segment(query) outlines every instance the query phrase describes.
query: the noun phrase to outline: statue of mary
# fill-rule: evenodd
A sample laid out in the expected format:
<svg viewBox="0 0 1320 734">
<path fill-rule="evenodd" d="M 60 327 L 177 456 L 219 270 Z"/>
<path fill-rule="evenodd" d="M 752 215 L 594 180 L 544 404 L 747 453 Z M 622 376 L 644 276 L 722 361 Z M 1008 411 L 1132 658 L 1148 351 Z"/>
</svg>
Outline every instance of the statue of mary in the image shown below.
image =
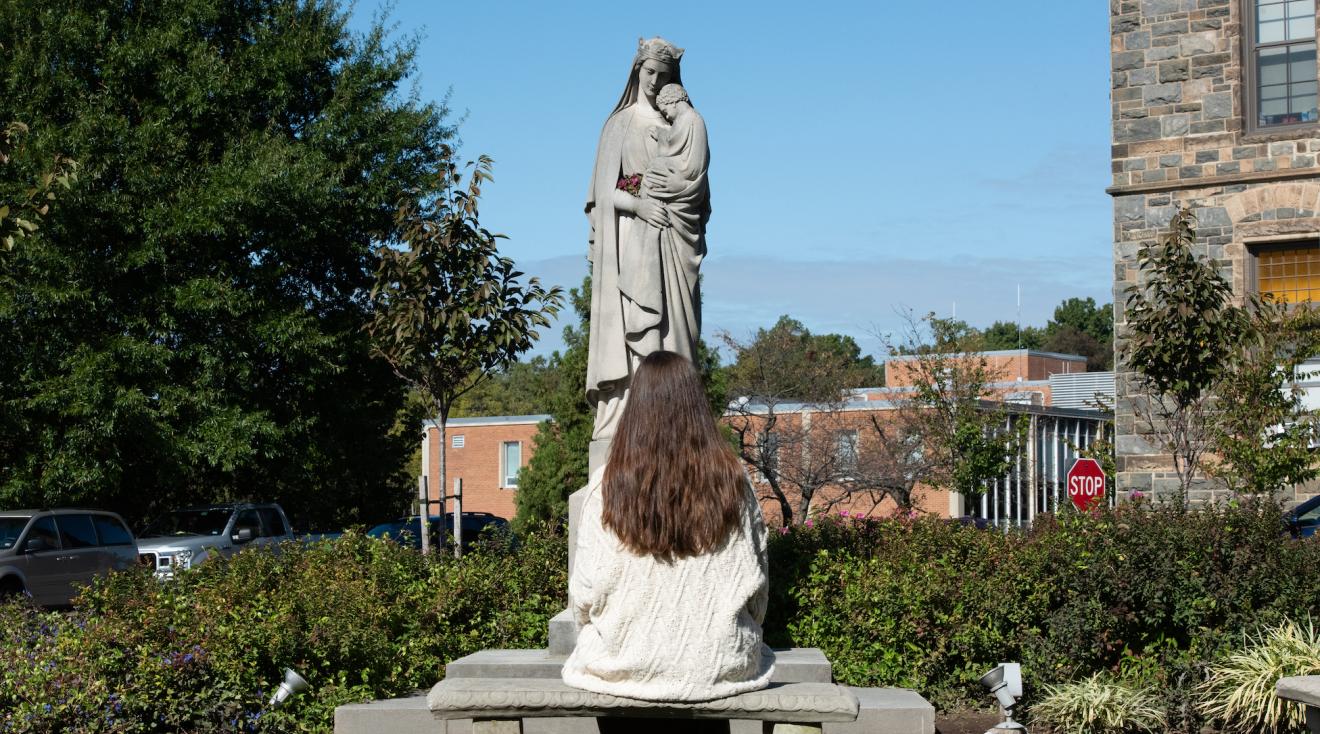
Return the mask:
<svg viewBox="0 0 1320 734">
<path fill-rule="evenodd" d="M 657 98 L 667 84 L 681 84 L 680 63 L 683 50 L 658 37 L 640 41 L 625 90 L 602 130 L 585 210 L 591 223 L 589 255 L 592 269 L 591 317 L 586 391 L 597 412 L 592 439 L 608 441 L 622 411 L 633 371 L 643 356 L 660 349 L 676 352 L 694 361 L 700 326 L 699 266 L 705 254 L 705 229 L 710 213 L 707 173 L 709 158 L 704 121 L 686 125 L 683 171 L 655 168 L 657 144 L 669 127 Z"/>
</svg>

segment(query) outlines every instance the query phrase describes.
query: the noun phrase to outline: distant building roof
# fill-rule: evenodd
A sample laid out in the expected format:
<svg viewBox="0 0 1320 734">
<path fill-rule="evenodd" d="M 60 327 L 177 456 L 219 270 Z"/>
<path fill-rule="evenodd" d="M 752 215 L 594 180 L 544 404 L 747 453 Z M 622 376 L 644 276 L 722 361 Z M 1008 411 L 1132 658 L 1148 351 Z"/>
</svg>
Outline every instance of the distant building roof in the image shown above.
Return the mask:
<svg viewBox="0 0 1320 734">
<path fill-rule="evenodd" d="M 534 414 L 532 415 L 495 416 L 486 416 L 455 418 L 450 418 L 446 425 L 450 427 L 464 427 L 498 425 L 535 424 L 553 420 L 551 415 L 545 414 Z M 438 426 L 439 417 L 422 421 L 424 429 Z"/>
<path fill-rule="evenodd" d="M 996 350 L 973 353 L 979 355 L 993 357 L 1026 356 L 1044 357 L 1076 362 L 1087 362 L 1087 357 L 1077 355 L 1028 349 L 1016 349 L 1014 350 Z M 887 357 L 885 361 L 901 361 L 915 359 L 923 355 L 892 355 Z M 942 355 L 951 357 L 962 356 L 967 353 L 955 353 Z"/>
</svg>

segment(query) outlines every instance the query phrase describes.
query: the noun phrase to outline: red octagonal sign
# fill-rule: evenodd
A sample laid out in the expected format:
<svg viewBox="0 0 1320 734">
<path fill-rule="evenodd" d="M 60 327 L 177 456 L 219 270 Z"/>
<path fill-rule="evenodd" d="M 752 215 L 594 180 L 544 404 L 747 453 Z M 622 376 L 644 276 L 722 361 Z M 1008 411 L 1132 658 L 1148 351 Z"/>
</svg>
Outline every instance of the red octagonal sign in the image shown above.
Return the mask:
<svg viewBox="0 0 1320 734">
<path fill-rule="evenodd" d="M 1106 477 L 1104 471 L 1096 460 L 1088 458 L 1077 458 L 1068 472 L 1067 477 L 1067 485 L 1069 498 L 1078 509 L 1084 511 L 1090 509 L 1105 497 Z"/>
</svg>

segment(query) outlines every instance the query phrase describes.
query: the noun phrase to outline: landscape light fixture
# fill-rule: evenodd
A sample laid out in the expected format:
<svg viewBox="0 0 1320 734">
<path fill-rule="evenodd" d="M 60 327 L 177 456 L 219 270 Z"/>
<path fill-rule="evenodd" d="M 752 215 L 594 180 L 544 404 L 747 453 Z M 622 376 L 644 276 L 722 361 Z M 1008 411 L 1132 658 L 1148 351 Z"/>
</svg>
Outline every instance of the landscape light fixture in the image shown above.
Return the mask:
<svg viewBox="0 0 1320 734">
<path fill-rule="evenodd" d="M 1005 732 L 1026 732 L 1026 727 L 1012 718 L 1012 709 L 1023 692 L 1020 663 L 1003 663 L 979 678 L 979 683 L 987 690 L 994 694 L 1005 716 L 1005 720 L 989 730 L 986 734 L 1001 734 Z"/>
<path fill-rule="evenodd" d="M 268 708 L 277 708 L 283 705 L 288 698 L 310 687 L 307 681 L 290 668 L 285 668 L 284 673 L 284 678 L 268 703 Z"/>
</svg>

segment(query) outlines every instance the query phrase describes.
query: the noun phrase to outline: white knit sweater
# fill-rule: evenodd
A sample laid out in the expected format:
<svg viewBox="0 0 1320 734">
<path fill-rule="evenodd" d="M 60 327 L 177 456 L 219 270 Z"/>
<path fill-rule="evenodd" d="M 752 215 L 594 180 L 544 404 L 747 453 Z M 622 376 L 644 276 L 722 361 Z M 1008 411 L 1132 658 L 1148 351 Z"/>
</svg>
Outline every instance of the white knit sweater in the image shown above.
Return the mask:
<svg viewBox="0 0 1320 734">
<path fill-rule="evenodd" d="M 570 582 L 570 605 L 579 628 L 576 647 L 561 669 L 565 684 L 591 691 L 653 701 L 703 701 L 767 687 L 774 667 L 774 656 L 761 638 L 768 593 L 768 564 L 765 525 L 753 491 L 747 483 L 741 523 L 715 552 L 666 562 L 630 551 L 602 522 L 602 468 L 591 475 L 579 523 L 575 563 Z"/>
</svg>

